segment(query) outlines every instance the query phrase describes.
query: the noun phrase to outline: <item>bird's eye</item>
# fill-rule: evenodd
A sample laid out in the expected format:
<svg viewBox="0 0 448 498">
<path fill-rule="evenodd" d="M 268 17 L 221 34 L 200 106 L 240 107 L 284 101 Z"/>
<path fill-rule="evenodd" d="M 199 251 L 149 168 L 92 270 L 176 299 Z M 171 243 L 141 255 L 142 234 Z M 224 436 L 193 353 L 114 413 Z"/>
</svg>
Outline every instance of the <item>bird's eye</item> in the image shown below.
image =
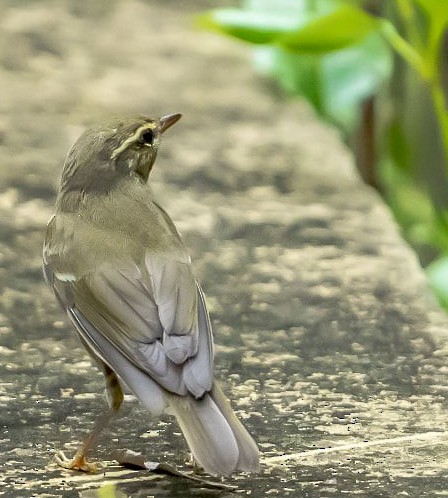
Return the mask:
<svg viewBox="0 0 448 498">
<path fill-rule="evenodd" d="M 152 130 L 148 129 L 147 128 L 140 136 L 140 142 L 145 145 L 150 145 L 153 143 L 154 137 L 154 133 Z"/>
</svg>

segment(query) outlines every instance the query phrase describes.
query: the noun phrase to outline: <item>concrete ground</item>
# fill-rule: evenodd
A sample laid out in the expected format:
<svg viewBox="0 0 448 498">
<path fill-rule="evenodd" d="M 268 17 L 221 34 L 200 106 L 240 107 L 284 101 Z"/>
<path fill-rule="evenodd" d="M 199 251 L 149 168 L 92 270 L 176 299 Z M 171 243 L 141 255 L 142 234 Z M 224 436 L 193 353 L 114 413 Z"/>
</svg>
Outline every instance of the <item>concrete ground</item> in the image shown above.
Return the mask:
<svg viewBox="0 0 448 498">
<path fill-rule="evenodd" d="M 114 448 L 130 448 L 152 459 L 189 471 L 186 446 L 172 418 L 152 419 L 131 396 L 119 416 L 103 436 L 94 456 L 110 462 L 104 474 L 92 476 L 64 471 L 52 462 L 56 450 L 73 451 L 104 406 L 102 377 L 90 361 L 41 278 L 40 263 L 44 226 L 52 211 L 55 190 L 65 154 L 85 126 L 112 114 L 139 113 L 155 116 L 180 111 L 185 116 L 166 136 L 151 179 L 155 192 L 182 232 L 205 290 L 215 330 L 217 376 L 262 450 L 262 472 L 256 476 L 237 476 L 225 481 L 250 496 L 358 497 L 448 497 L 446 472 L 448 456 L 448 320 L 432 300 L 416 257 L 402 239 L 383 201 L 357 178 L 350 155 L 334 131 L 320 124 L 305 104 L 285 98 L 271 82 L 253 73 L 248 48 L 228 39 L 193 29 L 193 13 L 223 2 L 115 0 L 81 3 L 77 0 L 3 1 L 0 23 L 0 353 L 0 439 L 1 497 L 183 496 L 235 496 L 234 492 L 213 490 L 182 478 L 123 469 L 110 459 Z"/>
</svg>

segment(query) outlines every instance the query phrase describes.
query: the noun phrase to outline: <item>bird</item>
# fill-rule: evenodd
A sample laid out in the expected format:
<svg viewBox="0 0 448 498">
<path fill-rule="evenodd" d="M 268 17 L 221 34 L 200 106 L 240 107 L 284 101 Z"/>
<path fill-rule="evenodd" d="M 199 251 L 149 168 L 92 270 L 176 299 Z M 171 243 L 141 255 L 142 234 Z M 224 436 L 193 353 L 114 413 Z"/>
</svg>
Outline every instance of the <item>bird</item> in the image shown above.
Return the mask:
<svg viewBox="0 0 448 498">
<path fill-rule="evenodd" d="M 116 117 L 88 128 L 73 145 L 65 160 L 53 215 L 47 224 L 43 249 L 43 270 L 45 279 L 76 330 L 83 345 L 104 375 L 108 407 L 99 417 L 92 431 L 70 459 L 62 451 L 56 454 L 56 463 L 67 469 L 96 472 L 102 469 L 102 464 L 89 459 L 87 455 L 97 444 L 100 433 L 118 411 L 124 399 L 126 385 L 148 411 L 157 417 L 165 412 L 175 415 L 195 463 L 211 475 L 226 476 L 236 472 L 259 472 L 259 450 L 254 440 L 233 411 L 229 401 L 214 377 L 214 349 L 212 328 L 203 292 L 194 274 L 189 253 L 171 218 L 154 197 L 148 180 L 156 158 L 162 134 L 181 118 L 180 113 L 154 118 L 139 116 Z"/>
</svg>

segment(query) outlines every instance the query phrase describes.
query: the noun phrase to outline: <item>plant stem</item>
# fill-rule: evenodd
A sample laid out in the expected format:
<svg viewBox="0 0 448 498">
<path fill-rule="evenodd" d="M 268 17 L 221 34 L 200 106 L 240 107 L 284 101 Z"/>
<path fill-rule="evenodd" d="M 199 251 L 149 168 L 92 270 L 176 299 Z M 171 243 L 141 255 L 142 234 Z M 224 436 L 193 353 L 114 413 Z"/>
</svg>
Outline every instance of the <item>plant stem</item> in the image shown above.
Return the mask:
<svg viewBox="0 0 448 498">
<path fill-rule="evenodd" d="M 420 55 L 397 31 L 393 24 L 386 20 L 381 21 L 381 27 L 380 31 L 396 52 L 400 54 L 409 64 L 412 67 L 418 72 L 423 79 L 431 81 L 432 77 L 431 72 Z"/>
<path fill-rule="evenodd" d="M 448 112 L 442 87 L 439 72 L 438 58 L 440 57 L 439 50 L 440 41 L 441 37 L 437 31 L 433 30 L 433 34 L 429 38 L 425 47 L 420 47 L 421 53 L 400 35 L 393 24 L 386 20 L 381 23 L 381 32 L 386 39 L 397 53 L 401 55 L 429 86 L 433 103 L 435 114 L 439 123 L 444 159 L 444 168 L 448 177 Z M 398 0 L 398 4 L 404 18 L 409 18 L 411 11 L 406 10 L 411 7 L 405 0 Z M 426 55 L 423 58 L 421 52 Z"/>
<path fill-rule="evenodd" d="M 405 25 L 407 35 L 411 45 L 416 48 L 418 52 L 422 52 L 424 45 L 423 38 L 418 26 L 418 21 L 415 10 L 415 6 L 411 0 L 396 0 L 397 7 L 400 15 Z"/>
<path fill-rule="evenodd" d="M 435 111 L 440 126 L 442 143 L 443 145 L 445 161 L 445 168 L 448 176 L 448 113 L 446 107 L 445 100 L 445 96 L 442 89 L 440 85 L 436 80 L 431 83 L 431 93 Z"/>
</svg>

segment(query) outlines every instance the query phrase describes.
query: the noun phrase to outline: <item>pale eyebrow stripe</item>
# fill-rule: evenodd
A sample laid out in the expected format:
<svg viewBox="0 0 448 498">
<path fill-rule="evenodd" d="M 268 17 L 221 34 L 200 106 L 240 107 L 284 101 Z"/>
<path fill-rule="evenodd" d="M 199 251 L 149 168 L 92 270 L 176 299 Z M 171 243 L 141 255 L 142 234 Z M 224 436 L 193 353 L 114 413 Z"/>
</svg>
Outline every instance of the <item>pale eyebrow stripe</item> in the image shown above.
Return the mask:
<svg viewBox="0 0 448 498">
<path fill-rule="evenodd" d="M 154 129 L 157 127 L 157 123 L 148 123 L 140 127 L 129 137 L 118 147 L 113 151 L 111 155 L 111 159 L 113 159 L 119 154 L 125 150 L 130 144 L 136 141 L 136 140 L 143 130 Z"/>
</svg>

